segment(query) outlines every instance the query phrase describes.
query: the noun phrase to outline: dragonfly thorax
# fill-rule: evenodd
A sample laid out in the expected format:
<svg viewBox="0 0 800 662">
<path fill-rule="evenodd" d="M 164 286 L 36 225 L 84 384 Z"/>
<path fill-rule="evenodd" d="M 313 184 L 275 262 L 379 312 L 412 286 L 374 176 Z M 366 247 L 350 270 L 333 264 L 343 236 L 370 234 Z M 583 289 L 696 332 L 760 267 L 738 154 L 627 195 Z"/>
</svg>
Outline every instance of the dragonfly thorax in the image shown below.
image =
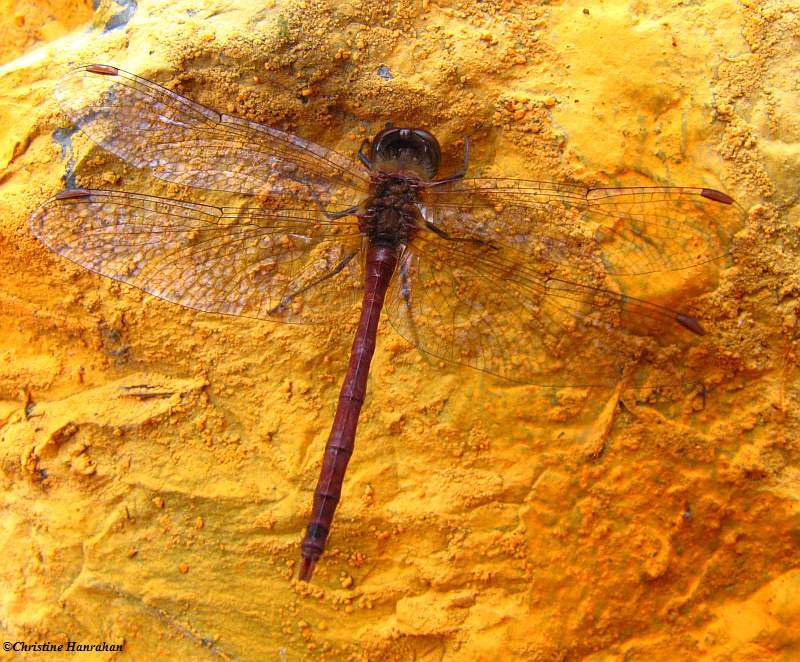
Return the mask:
<svg viewBox="0 0 800 662">
<path fill-rule="evenodd" d="M 420 214 L 418 208 L 420 180 L 414 175 L 402 172 L 392 173 L 373 173 L 373 190 L 365 205 L 365 211 L 361 216 L 361 230 L 373 243 L 386 244 L 396 246 L 407 244 L 419 227 Z"/>
</svg>

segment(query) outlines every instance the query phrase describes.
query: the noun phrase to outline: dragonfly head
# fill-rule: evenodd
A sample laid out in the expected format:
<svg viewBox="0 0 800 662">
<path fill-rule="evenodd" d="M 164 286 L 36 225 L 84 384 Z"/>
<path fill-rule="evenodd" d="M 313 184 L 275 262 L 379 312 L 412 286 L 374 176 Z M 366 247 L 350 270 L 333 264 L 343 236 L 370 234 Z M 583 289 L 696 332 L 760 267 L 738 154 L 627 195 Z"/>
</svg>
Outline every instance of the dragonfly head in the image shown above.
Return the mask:
<svg viewBox="0 0 800 662">
<path fill-rule="evenodd" d="M 382 130 L 373 139 L 370 152 L 370 160 L 378 166 L 386 162 L 395 162 L 401 167 L 410 167 L 420 170 L 429 179 L 434 177 L 438 170 L 441 157 L 441 151 L 437 139 L 430 133 L 422 129 L 402 128 L 389 127 Z"/>
</svg>

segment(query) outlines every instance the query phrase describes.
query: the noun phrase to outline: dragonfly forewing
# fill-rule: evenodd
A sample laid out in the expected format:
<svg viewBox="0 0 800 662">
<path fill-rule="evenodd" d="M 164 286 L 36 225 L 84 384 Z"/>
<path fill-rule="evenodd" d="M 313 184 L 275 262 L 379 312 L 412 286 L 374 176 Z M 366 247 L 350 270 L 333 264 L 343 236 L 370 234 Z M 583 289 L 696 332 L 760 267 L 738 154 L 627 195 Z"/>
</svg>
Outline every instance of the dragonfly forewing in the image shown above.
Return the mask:
<svg viewBox="0 0 800 662">
<path fill-rule="evenodd" d="M 425 208 L 433 223 L 451 233 L 479 237 L 506 244 L 536 260 L 548 260 L 571 265 L 584 253 L 599 249 L 605 271 L 611 275 L 640 275 L 684 269 L 723 259 L 729 252 L 733 235 L 743 225 L 744 211 L 727 195 L 711 189 L 680 187 L 585 188 L 575 185 L 508 179 L 471 179 L 426 191 Z"/>
<path fill-rule="evenodd" d="M 90 65 L 69 71 L 56 86 L 56 97 L 70 119 L 96 143 L 136 167 L 149 169 L 159 179 L 195 187 L 250 195 L 293 194 L 307 197 L 313 195 L 335 208 L 349 206 L 364 195 L 369 185 L 368 173 L 361 165 L 338 153 L 294 135 L 258 123 L 219 113 L 143 78 L 106 65 Z"/>
</svg>

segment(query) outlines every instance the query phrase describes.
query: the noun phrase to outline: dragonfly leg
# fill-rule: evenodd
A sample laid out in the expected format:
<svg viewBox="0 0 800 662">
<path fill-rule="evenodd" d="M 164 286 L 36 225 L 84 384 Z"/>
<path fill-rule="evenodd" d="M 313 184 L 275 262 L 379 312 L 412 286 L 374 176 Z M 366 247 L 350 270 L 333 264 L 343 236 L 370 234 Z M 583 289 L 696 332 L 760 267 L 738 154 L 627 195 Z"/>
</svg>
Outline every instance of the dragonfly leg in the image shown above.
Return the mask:
<svg viewBox="0 0 800 662">
<path fill-rule="evenodd" d="M 436 234 L 448 240 L 454 239 L 444 230 L 438 227 L 428 219 L 425 219 L 425 226 Z"/>
<path fill-rule="evenodd" d="M 369 140 L 365 138 L 362 142 L 357 154 L 359 158 L 365 166 L 371 169 L 373 165 L 372 162 L 364 152 L 365 147 L 369 145 Z"/>
<path fill-rule="evenodd" d="M 469 136 L 464 136 L 464 161 L 463 168 L 459 171 L 441 179 L 430 182 L 427 186 L 436 186 L 461 179 L 465 177 L 467 172 L 469 160 L 470 143 Z"/>
<path fill-rule="evenodd" d="M 289 306 L 293 299 L 319 284 L 335 276 L 341 272 L 356 255 L 357 251 L 350 253 L 333 268 L 307 284 L 285 295 L 278 304 L 269 309 L 268 313 L 271 317 L 277 315 Z"/>
<path fill-rule="evenodd" d="M 346 216 L 351 215 L 358 211 L 360 205 L 355 205 L 346 209 L 335 212 L 329 212 L 323 204 L 316 192 L 312 191 L 311 195 L 320 210 L 328 220 L 336 220 Z"/>
<path fill-rule="evenodd" d="M 478 238 L 470 237 L 455 237 L 451 235 L 446 231 L 438 227 L 428 219 L 425 219 L 425 223 L 426 227 L 439 236 L 449 241 L 462 242 L 475 244 L 488 247 L 495 250 L 496 246 L 492 244 L 492 242 Z"/>
</svg>

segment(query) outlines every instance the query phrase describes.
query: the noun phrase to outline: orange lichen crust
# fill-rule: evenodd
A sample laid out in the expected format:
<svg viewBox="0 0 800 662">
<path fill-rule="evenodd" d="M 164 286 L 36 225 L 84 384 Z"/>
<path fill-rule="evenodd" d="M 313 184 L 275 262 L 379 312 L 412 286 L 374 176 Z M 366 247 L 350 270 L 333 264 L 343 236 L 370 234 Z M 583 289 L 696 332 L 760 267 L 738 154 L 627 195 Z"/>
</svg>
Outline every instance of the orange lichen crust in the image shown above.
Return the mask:
<svg viewBox="0 0 800 662">
<path fill-rule="evenodd" d="M 135 659 L 516 660 L 794 659 L 800 656 L 798 609 L 798 400 L 799 256 L 797 47 L 800 19 L 790 2 L 580 3 L 278 0 L 230 3 L 177 1 L 170 3 L 17 3 L 3 17 L 0 147 L 0 452 L 2 553 L 0 616 L 7 641 L 122 643 Z M 431 130 L 443 145 L 443 172 L 460 168 L 466 135 L 472 141 L 471 175 L 557 181 L 586 187 L 683 185 L 730 194 L 745 210 L 744 222 L 713 279 L 685 270 L 644 278 L 639 285 L 651 299 L 688 311 L 707 333 L 688 350 L 666 343 L 660 357 L 699 381 L 650 384 L 633 373 L 624 377 L 642 388 L 544 388 L 511 384 L 419 354 L 382 319 L 362 420 L 331 536 L 310 584 L 296 581 L 299 547 L 357 317 L 357 296 L 347 296 L 339 324 L 296 326 L 191 311 L 92 273 L 49 251 L 28 233 L 28 216 L 61 189 L 117 189 L 216 207 L 243 203 L 234 195 L 195 191 L 125 164 L 77 132 L 52 95 L 58 80 L 76 65 L 102 63 L 142 76 L 218 111 L 288 131 L 353 158 L 361 143 L 390 121 Z"/>
</svg>

